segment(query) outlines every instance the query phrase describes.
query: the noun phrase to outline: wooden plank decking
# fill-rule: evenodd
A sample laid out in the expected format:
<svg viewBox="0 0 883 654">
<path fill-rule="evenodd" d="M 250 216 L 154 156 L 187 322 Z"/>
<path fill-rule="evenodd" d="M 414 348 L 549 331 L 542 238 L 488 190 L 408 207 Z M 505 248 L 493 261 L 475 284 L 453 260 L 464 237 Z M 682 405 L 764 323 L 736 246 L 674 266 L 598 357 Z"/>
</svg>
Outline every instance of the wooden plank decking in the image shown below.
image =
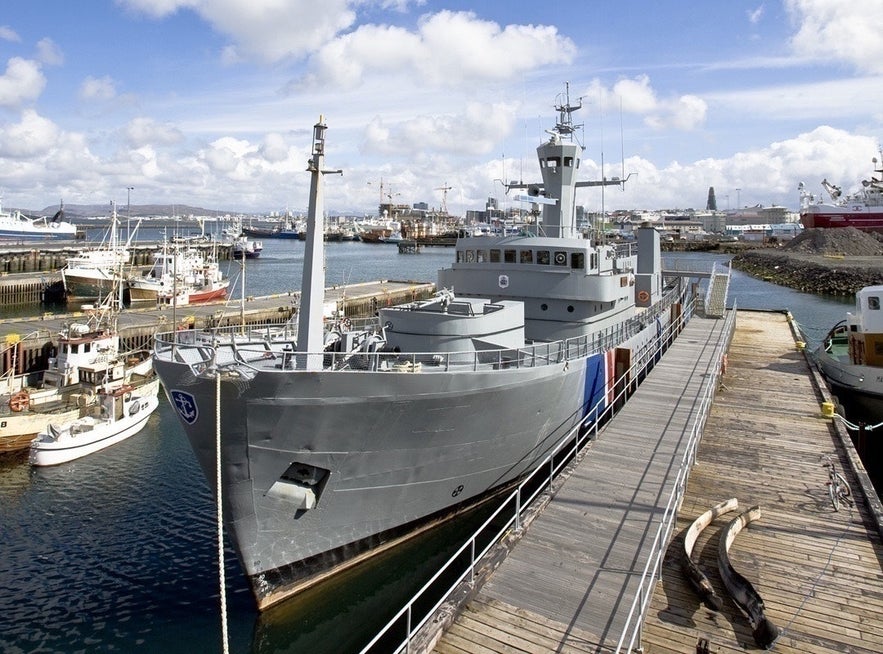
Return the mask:
<svg viewBox="0 0 883 654">
<path fill-rule="evenodd" d="M 619 637 L 666 504 L 671 493 L 703 387 L 719 359 L 714 355 L 725 321 L 693 318 L 663 358 L 616 417 L 608 424 L 598 440 L 515 547 L 437 644 L 435 651 L 446 654 L 465 652 L 591 652 L 609 650 Z"/>
<path fill-rule="evenodd" d="M 830 421 L 821 418 L 819 403 L 805 356 L 796 350 L 783 314 L 740 312 L 721 391 L 716 395 L 679 517 L 678 527 L 644 627 L 644 652 L 693 652 L 700 636 L 709 640 L 709 652 L 730 653 L 758 650 L 746 618 L 726 596 L 717 571 L 716 557 L 719 531 L 733 515 L 719 517 L 696 543 L 695 556 L 725 604 L 718 614 L 703 607 L 681 575 L 676 554 L 683 545 L 682 534 L 692 520 L 715 503 L 736 496 L 743 510 L 757 504 L 763 513 L 761 519 L 739 534 L 729 552 L 735 568 L 751 581 L 764 600 L 767 616 L 784 632 L 772 650 L 779 652 L 883 652 L 883 552 L 879 531 L 859 490 L 846 453 Z M 827 474 L 820 461 L 821 454 L 830 454 L 859 499 L 857 509 L 834 511 L 827 497 Z"/>
<path fill-rule="evenodd" d="M 680 565 L 684 530 L 700 514 L 723 499 L 737 497 L 743 510 L 757 503 L 764 515 L 738 535 L 729 553 L 735 568 L 752 582 L 765 601 L 767 615 L 783 632 L 773 651 L 794 652 L 883 652 L 883 552 L 879 531 L 860 492 L 832 422 L 821 418 L 819 400 L 806 359 L 797 351 L 785 314 L 740 312 L 722 387 L 714 402 L 663 570 L 643 628 L 644 653 L 695 652 L 699 637 L 708 639 L 711 653 L 758 651 L 748 621 L 728 597 L 717 572 L 717 534 L 733 515 L 721 517 L 704 531 L 693 552 L 725 604 L 719 613 L 705 608 L 682 576 Z M 522 652 L 612 652 L 675 476 L 690 417 L 722 321 L 694 320 L 611 424 L 501 565 L 470 600 L 434 647 L 439 654 Z M 821 453 L 832 454 L 860 500 L 858 509 L 834 512 L 827 499 Z"/>
</svg>

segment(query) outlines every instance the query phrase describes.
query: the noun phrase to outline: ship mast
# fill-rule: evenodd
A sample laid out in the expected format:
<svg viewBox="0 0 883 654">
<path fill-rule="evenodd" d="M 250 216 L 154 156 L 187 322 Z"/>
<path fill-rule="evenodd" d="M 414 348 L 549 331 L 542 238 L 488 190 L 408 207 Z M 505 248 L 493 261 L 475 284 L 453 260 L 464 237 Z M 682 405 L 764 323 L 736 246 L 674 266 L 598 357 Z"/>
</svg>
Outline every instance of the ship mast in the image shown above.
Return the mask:
<svg viewBox="0 0 883 654">
<path fill-rule="evenodd" d="M 305 245 L 301 296 L 298 321 L 297 352 L 301 354 L 296 357 L 297 368 L 311 371 L 322 370 L 324 341 L 323 317 L 325 277 L 324 264 L 324 182 L 323 178 L 325 174 L 342 174 L 341 170 L 323 170 L 326 126 L 321 115 L 318 123 L 314 125 L 313 136 L 313 152 L 307 169 L 311 174 L 311 181 Z"/>
</svg>

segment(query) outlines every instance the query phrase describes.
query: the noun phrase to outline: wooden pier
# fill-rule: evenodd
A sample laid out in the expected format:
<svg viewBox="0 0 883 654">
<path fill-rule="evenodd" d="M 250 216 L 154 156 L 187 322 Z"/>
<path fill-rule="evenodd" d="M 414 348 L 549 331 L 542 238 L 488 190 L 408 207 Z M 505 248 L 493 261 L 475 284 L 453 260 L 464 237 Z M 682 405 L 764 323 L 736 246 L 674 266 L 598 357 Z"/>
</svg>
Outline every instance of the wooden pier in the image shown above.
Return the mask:
<svg viewBox="0 0 883 654">
<path fill-rule="evenodd" d="M 665 546 L 664 563 L 643 623 L 642 652 L 760 652 L 747 618 L 728 596 L 716 571 L 719 534 L 729 516 L 720 517 L 702 532 L 693 555 L 724 602 L 720 612 L 705 608 L 682 573 L 683 533 L 694 519 L 720 501 L 736 496 L 743 510 L 758 504 L 763 516 L 740 533 L 729 550 L 734 567 L 751 582 L 765 602 L 767 617 L 782 631 L 774 649 L 786 652 L 883 652 L 883 548 L 880 535 L 881 508 L 850 441 L 834 420 L 822 418 L 820 405 L 826 396 L 784 314 L 740 311 L 726 366 L 706 424 L 672 539 Z M 614 652 L 680 464 L 696 403 L 717 362 L 709 359 L 720 333 L 719 322 L 695 317 L 620 413 L 607 426 L 520 537 L 500 548 L 476 581 L 457 595 L 466 602 L 445 606 L 417 638 L 411 651 L 432 651 L 442 654 L 522 652 Z M 831 454 L 849 482 L 858 507 L 834 512 L 827 495 L 821 454 Z"/>
</svg>

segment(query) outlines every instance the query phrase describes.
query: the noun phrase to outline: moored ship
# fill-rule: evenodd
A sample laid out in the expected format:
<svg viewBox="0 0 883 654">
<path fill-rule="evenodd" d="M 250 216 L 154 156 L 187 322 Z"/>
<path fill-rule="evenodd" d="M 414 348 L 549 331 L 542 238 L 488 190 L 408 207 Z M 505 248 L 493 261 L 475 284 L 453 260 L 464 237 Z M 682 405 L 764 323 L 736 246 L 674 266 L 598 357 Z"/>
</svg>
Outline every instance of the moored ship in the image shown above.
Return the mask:
<svg viewBox="0 0 883 654">
<path fill-rule="evenodd" d="M 805 228 L 822 228 L 853 227 L 866 231 L 883 232 L 883 162 L 873 157 L 874 173 L 869 179 L 862 180 L 860 189 L 854 193 L 843 196 L 841 187 L 831 184 L 824 178 L 822 185 L 830 197 L 830 201 L 825 201 L 809 193 L 803 183 L 799 184 L 800 198 L 800 221 Z"/>
<path fill-rule="evenodd" d="M 860 406 L 870 415 L 883 418 L 883 285 L 863 287 L 856 294 L 855 312 L 847 312 L 845 319 L 834 325 L 813 354 L 816 365 L 831 387 L 834 394 L 842 399 L 846 398 Z"/>
<path fill-rule="evenodd" d="M 17 210 L 10 212 L 5 212 L 0 209 L 0 241 L 20 242 L 66 239 L 74 239 L 77 235 L 76 225 L 64 220 L 63 205 L 52 218 L 42 217 L 29 217 Z"/>
<path fill-rule="evenodd" d="M 649 361 L 661 353 L 686 292 L 679 281 L 664 285 L 658 233 L 650 227 L 639 228 L 636 242 L 615 245 L 585 240 L 575 225 L 576 188 L 621 183 L 576 181 L 582 147 L 573 140 L 572 106 L 567 98 L 556 107 L 560 116 L 549 140 L 536 148 L 543 180 L 529 189 L 543 206 L 542 219 L 528 234 L 459 238 L 451 267 L 439 271 L 437 297 L 384 308 L 366 324 L 322 323 L 324 280 L 322 235 L 325 124 L 314 125 L 310 204 L 298 325 L 253 329 L 248 335 L 214 330 L 158 334 L 153 362 L 211 487 L 216 488 L 216 448 L 220 439 L 220 484 L 225 521 L 261 610 L 330 575 L 508 487 L 536 466 L 561 439 L 592 420 L 613 398 L 614 385 L 628 377 L 629 363 Z"/>
</svg>

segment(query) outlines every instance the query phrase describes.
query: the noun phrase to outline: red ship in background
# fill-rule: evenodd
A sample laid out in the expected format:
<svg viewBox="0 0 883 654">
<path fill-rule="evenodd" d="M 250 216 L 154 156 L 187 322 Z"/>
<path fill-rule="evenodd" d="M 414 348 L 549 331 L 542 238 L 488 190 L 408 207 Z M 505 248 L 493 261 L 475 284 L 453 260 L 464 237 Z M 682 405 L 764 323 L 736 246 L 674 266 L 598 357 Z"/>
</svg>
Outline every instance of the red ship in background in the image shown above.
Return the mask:
<svg viewBox="0 0 883 654">
<path fill-rule="evenodd" d="M 883 162 L 876 157 L 872 159 L 874 166 L 874 174 L 870 179 L 862 180 L 860 190 L 844 197 L 840 187 L 829 183 L 826 179 L 822 181 L 822 185 L 830 196 L 830 201 L 823 201 L 821 197 L 817 198 L 808 192 L 803 182 L 799 183 L 800 199 L 800 221 L 805 228 L 820 228 L 853 227 L 867 231 L 883 232 Z"/>
</svg>

